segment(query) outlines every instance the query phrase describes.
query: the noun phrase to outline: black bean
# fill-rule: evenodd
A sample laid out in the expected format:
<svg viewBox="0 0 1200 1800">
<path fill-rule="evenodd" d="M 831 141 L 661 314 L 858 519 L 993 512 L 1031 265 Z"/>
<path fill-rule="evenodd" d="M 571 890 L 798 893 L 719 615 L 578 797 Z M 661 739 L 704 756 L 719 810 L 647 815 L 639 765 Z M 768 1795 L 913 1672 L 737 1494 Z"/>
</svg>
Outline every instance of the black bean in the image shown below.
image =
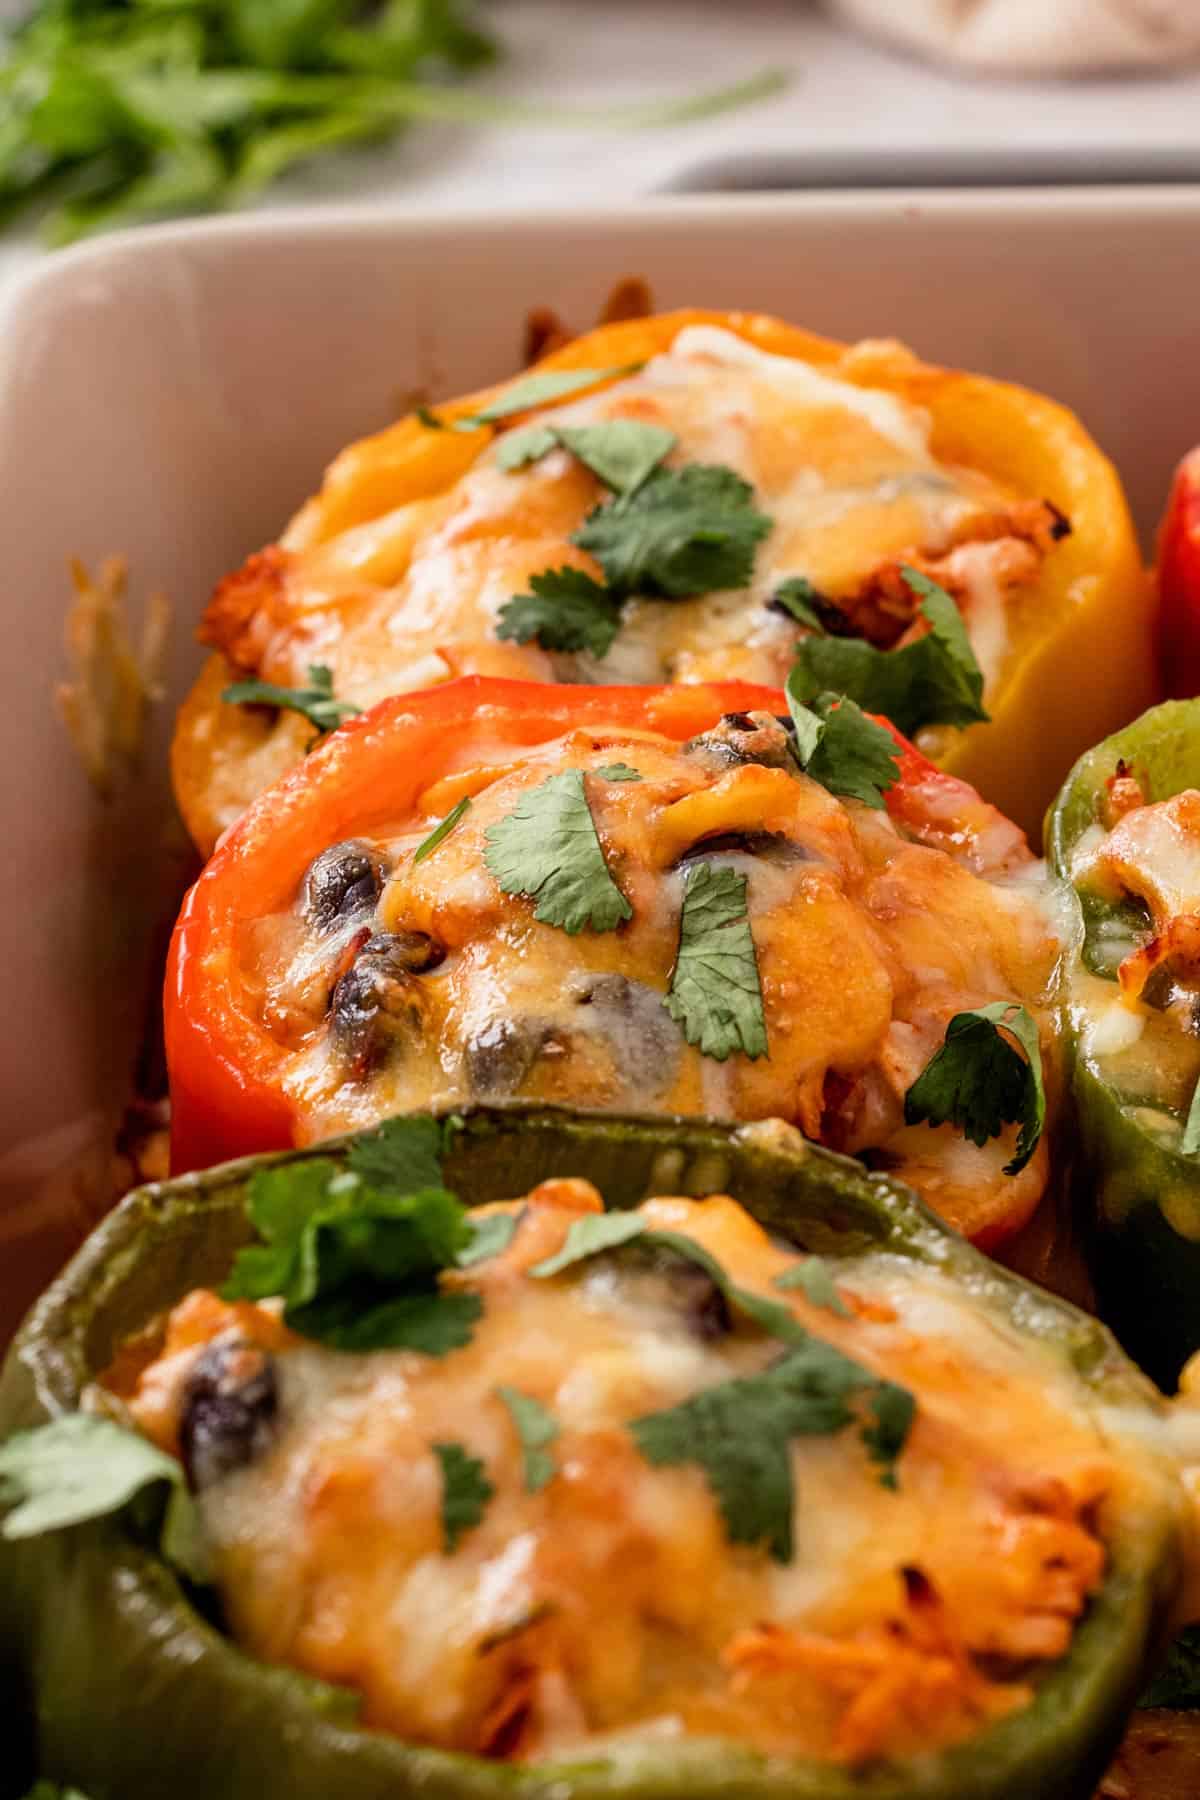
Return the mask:
<svg viewBox="0 0 1200 1800">
<path fill-rule="evenodd" d="M 1072 535 L 1073 528 L 1069 517 L 1053 502 L 1046 500 L 1044 503 L 1052 515 L 1052 523 L 1050 529 L 1050 536 L 1054 542 L 1058 542 Z"/>
<path fill-rule="evenodd" d="M 553 1026 L 547 1021 L 534 1018 L 502 1018 L 490 1019 L 466 1040 L 464 1051 L 467 1079 L 473 1093 L 487 1097 L 508 1095 L 516 1091 L 549 1043 L 558 1040 Z"/>
<path fill-rule="evenodd" d="M 384 874 L 383 860 L 372 847 L 360 841 L 349 840 L 332 846 L 316 857 L 306 873 L 301 892 L 301 909 L 304 916 L 316 929 L 323 931 L 373 911 L 382 890 Z"/>
<path fill-rule="evenodd" d="M 180 1434 L 183 1465 L 191 1490 L 200 1491 L 253 1461 L 270 1446 L 277 1425 L 278 1391 L 274 1361 L 268 1352 L 235 1331 L 223 1334 L 205 1348 L 191 1370 L 185 1389 Z"/>
<path fill-rule="evenodd" d="M 730 1310 L 724 1294 L 704 1269 L 687 1257 L 666 1246 L 641 1243 L 637 1239 L 613 1253 L 614 1260 L 627 1277 L 640 1277 L 652 1293 L 679 1315 L 690 1334 L 703 1342 L 714 1342 L 732 1330 Z"/>
<path fill-rule="evenodd" d="M 761 861 L 785 866 L 813 860 L 811 853 L 801 844 L 781 834 L 759 831 L 720 833 L 698 840 L 678 857 L 676 867 L 685 867 L 692 863 L 731 854 L 752 855 Z"/>
<path fill-rule="evenodd" d="M 573 976 L 566 989 L 579 1008 L 576 1030 L 603 1039 L 619 1078 L 641 1098 L 667 1089 L 674 1081 L 682 1048 L 681 1031 L 664 1006 L 662 995 L 648 985 L 617 973 L 589 974 Z"/>
<path fill-rule="evenodd" d="M 723 768 L 753 764 L 794 770 L 796 765 L 791 748 L 789 733 L 776 717 L 766 712 L 726 714 L 713 728 L 689 741 L 685 746 L 685 752 L 706 761 L 714 767 Z"/>
<path fill-rule="evenodd" d="M 444 948 L 423 932 L 378 933 L 366 939 L 350 968 L 338 979 L 331 996 L 329 1014 L 334 1035 L 357 1076 L 365 1075 L 396 1043 L 419 1032 L 421 1024 L 421 1003 L 416 977 L 435 969 L 445 958 Z"/>
</svg>

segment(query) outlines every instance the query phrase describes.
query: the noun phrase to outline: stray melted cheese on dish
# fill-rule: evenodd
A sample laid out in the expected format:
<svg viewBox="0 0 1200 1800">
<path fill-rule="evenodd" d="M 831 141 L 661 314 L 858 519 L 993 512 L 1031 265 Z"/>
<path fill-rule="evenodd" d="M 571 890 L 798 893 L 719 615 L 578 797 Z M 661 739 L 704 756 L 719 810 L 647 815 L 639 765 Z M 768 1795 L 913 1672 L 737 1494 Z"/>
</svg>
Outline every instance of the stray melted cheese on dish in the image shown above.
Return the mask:
<svg viewBox="0 0 1200 1800">
<path fill-rule="evenodd" d="M 800 1261 L 728 1198 L 648 1200 L 639 1210 L 646 1226 L 694 1239 L 741 1288 L 784 1304 L 809 1332 L 915 1396 L 915 1414 L 891 1487 L 881 1482 L 855 1429 L 791 1440 L 794 1510 L 791 1560 L 730 1541 L 701 1467 L 649 1463 L 628 1424 L 732 1378 L 762 1373 L 782 1346 L 727 1310 L 706 1272 L 671 1252 L 654 1258 L 629 1245 L 535 1280 L 529 1270 L 559 1250 L 579 1215 L 603 1209 L 587 1181 L 554 1180 L 509 1206 L 519 1223 L 504 1252 L 442 1281 L 480 1294 L 485 1306 L 470 1345 L 436 1358 L 410 1351 L 332 1352 L 293 1336 L 272 1303 L 229 1305 L 200 1290 L 174 1308 L 154 1361 L 117 1381 L 140 1430 L 177 1455 L 197 1390 L 220 1383 L 226 1405 L 188 1465 L 230 1630 L 251 1653 L 360 1690 L 364 1723 L 418 1742 L 518 1760 L 574 1753 L 616 1736 L 709 1736 L 856 1766 L 953 1744 L 1029 1703 L 1104 1578 L 1106 1524 L 1153 1476 L 1121 1451 L 1121 1433 L 1050 1344 L 1023 1334 L 933 1268 L 882 1253 L 861 1257 L 838 1283 L 839 1313 L 775 1282 Z M 481 1462 L 493 1492 L 477 1522 L 446 1544 L 437 1445 L 450 1438 Z M 536 1400 L 556 1422 L 550 1479 L 531 1493 L 502 1386 Z"/>
<path fill-rule="evenodd" d="M 1060 948 L 1043 901 L 1042 873 L 1018 829 L 961 784 L 940 776 L 894 790 L 892 814 L 838 799 L 797 769 L 784 727 L 769 714 L 732 715 L 687 746 L 639 729 L 587 730 L 446 776 L 425 793 L 419 821 L 333 847 L 315 861 L 292 909 L 242 926 L 237 981 L 258 999 L 260 1021 L 287 1053 L 283 1081 L 308 1141 L 400 1112 L 512 1096 L 593 1107 L 750 1119 L 781 1117 L 821 1142 L 897 1170 L 950 1222 L 985 1244 L 1019 1227 L 1037 1204 L 1048 1169 L 1045 1143 L 1019 1176 L 1007 1176 L 1016 1127 L 978 1148 L 952 1129 L 904 1124 L 904 1095 L 938 1048 L 954 1013 L 1000 1000 L 1018 1000 L 1044 1021 Z M 633 910 L 615 931 L 569 933 L 535 919 L 533 901 L 504 893 L 484 862 L 487 832 L 547 777 L 571 768 L 585 771 L 585 794 L 612 877 Z M 685 878 L 699 860 L 743 874 L 762 991 L 768 1054 L 716 1060 L 689 1044 L 664 1005 L 676 957 Z M 413 853 L 433 825 L 467 794 L 472 807 L 436 851 L 417 863 Z M 615 780 L 602 771 L 621 761 L 642 778 Z M 1052 1033 L 1042 1032 L 1052 1083 Z"/>
<path fill-rule="evenodd" d="M 930 450 L 930 418 L 922 408 L 868 381 L 885 378 L 908 354 L 895 345 L 863 343 L 834 365 L 855 379 L 840 379 L 797 358 L 768 354 L 724 328 L 693 324 L 680 330 L 669 349 L 596 395 L 537 414 L 562 427 L 624 418 L 667 428 L 678 441 L 666 464 L 719 463 L 747 480 L 774 527 L 758 552 L 751 588 L 670 601 L 636 598 L 626 603 L 621 630 L 607 656 L 553 652 L 496 638 L 498 612 L 538 573 L 572 564 L 599 577 L 599 566 L 569 538 L 608 490 L 562 448 L 515 472 L 502 469 L 488 446 L 445 491 L 421 497 L 321 541 L 303 511 L 279 545 L 255 557 L 217 590 L 201 634 L 236 669 L 287 686 L 303 686 L 313 663 L 329 666 L 338 698 L 364 708 L 384 697 L 472 672 L 540 680 L 637 683 L 739 679 L 779 684 L 790 669 L 801 627 L 769 601 L 784 579 L 802 575 L 843 615 L 841 629 L 889 648 L 926 629 L 898 567 L 902 561 L 933 577 L 955 596 L 985 678 L 985 702 L 1003 671 L 1018 611 L 1064 521 L 1044 502 L 1008 492 L 982 472 L 937 461 Z M 311 730 L 293 716 L 271 728 L 285 737 L 284 761 L 260 744 L 266 775 L 298 754 Z M 200 728 L 228 673 L 217 669 L 183 720 L 184 732 Z"/>
<path fill-rule="evenodd" d="M 1092 926 L 1090 964 L 1075 973 L 1073 1000 L 1084 1049 L 1149 1131 L 1173 1145 L 1181 1133 L 1200 1075 L 1200 794 L 1190 789 L 1150 804 L 1134 774 L 1123 768 L 1109 781 L 1105 817 L 1082 835 L 1074 855 L 1071 877 L 1084 895 L 1107 910 Z"/>
</svg>

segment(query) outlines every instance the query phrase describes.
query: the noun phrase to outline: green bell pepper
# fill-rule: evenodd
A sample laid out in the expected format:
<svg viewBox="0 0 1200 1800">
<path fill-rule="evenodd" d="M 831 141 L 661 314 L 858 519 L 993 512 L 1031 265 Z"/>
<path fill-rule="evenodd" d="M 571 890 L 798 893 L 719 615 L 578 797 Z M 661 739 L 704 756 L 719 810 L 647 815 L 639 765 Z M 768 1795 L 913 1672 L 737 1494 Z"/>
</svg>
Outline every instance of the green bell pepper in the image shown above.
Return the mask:
<svg viewBox="0 0 1200 1800">
<path fill-rule="evenodd" d="M 1200 785 L 1200 701 L 1174 701 L 1158 706 L 1090 751 L 1075 766 L 1047 818 L 1047 852 L 1053 871 L 1063 879 L 1073 916 L 1074 936 L 1064 980 L 1065 1042 L 1077 1135 L 1072 1184 L 1093 1270 L 1100 1312 L 1132 1355 L 1165 1389 L 1173 1388 L 1183 1364 L 1200 1346 L 1200 1160 L 1182 1149 L 1190 1093 L 1172 1086 L 1162 1062 L 1147 1054 L 1140 1069 L 1096 1046 L 1096 1023 L 1118 999 L 1117 968 L 1123 954 L 1152 935 L 1144 908 L 1094 891 L 1080 868 L 1086 835 L 1101 823 L 1107 784 L 1123 762 L 1153 803 Z"/>
<path fill-rule="evenodd" d="M 583 1175 L 599 1188 L 608 1207 L 628 1207 L 655 1193 L 730 1193 L 765 1225 L 827 1261 L 838 1279 L 879 1253 L 942 1272 L 1049 1366 L 1070 1371 L 1083 1408 L 1096 1410 L 1149 1478 L 1138 1486 L 1146 1501 L 1105 1523 L 1107 1570 L 1062 1659 L 1047 1669 L 1030 1704 L 951 1748 L 854 1770 L 763 1753 L 722 1741 L 627 1741 L 578 1759 L 510 1765 L 413 1745 L 355 1726 L 346 1695 L 294 1672 L 253 1661 L 224 1636 L 157 1549 L 143 1497 L 110 1516 L 0 1546 L 0 1675 L 8 1691 L 5 1717 L 26 1720 L 25 1739 L 6 1755 L 0 1790 L 17 1795 L 35 1772 L 107 1800 L 406 1800 L 928 1800 L 1085 1800 L 1109 1759 L 1161 1638 L 1167 1602 L 1180 1577 L 1182 1506 L 1172 1460 L 1148 1427 L 1168 1410 L 1099 1324 L 992 1264 L 940 1223 L 906 1188 L 806 1142 L 778 1122 L 744 1126 L 592 1115 L 516 1106 L 468 1113 L 445 1156 L 445 1181 L 473 1203 L 518 1196 L 548 1176 Z M 69 1413 L 121 1343 L 197 1285 L 219 1283 L 253 1234 L 245 1209 L 247 1179 L 257 1166 L 305 1159 L 303 1152 L 227 1165 L 134 1192 L 96 1232 L 31 1314 L 9 1357 L 0 1387 L 0 1433 L 31 1427 Z M 343 1157 L 348 1140 L 337 1140 L 319 1153 Z"/>
</svg>

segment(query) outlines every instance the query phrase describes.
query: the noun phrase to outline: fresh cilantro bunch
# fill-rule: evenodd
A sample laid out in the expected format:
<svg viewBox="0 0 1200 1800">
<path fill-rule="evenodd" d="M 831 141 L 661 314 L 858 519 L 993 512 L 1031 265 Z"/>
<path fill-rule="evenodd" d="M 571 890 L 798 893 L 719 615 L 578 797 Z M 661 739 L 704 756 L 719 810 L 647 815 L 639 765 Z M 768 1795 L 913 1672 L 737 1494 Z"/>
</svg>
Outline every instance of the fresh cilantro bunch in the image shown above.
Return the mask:
<svg viewBox="0 0 1200 1800">
<path fill-rule="evenodd" d="M 252 196 L 300 160 L 333 147 L 391 136 L 414 118 L 438 114 L 438 101 L 464 102 L 427 80 L 467 72 L 493 60 L 493 42 L 476 27 L 466 0 L 183 0 L 44 0 L 27 22 L 0 40 L 0 222 L 30 203 L 50 206 L 49 231 L 54 242 L 153 216 L 228 205 Z"/>
</svg>

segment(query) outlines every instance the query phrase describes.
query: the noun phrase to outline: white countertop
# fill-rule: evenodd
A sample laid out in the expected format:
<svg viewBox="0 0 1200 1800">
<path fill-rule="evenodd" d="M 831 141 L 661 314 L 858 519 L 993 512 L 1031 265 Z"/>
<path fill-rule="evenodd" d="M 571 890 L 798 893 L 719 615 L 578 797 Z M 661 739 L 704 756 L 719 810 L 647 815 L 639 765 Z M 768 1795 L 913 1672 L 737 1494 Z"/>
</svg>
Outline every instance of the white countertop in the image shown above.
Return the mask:
<svg viewBox="0 0 1200 1800">
<path fill-rule="evenodd" d="M 481 92 L 584 108 L 691 93 L 776 68 L 791 76 L 785 91 L 735 112 L 681 126 L 643 130 L 524 126 L 481 128 L 420 125 L 385 149 L 323 158 L 272 189 L 269 205 L 286 206 L 324 200 L 429 211 L 490 205 L 527 208 L 551 202 L 622 201 L 663 187 L 754 184 L 752 176 L 799 185 L 1005 178 L 1019 181 L 1139 173 L 1144 178 L 1200 178 L 1200 70 L 1163 78 L 1098 79 L 1080 82 L 979 80 L 937 70 L 842 33 L 802 0 L 497 0 L 489 10 L 506 53 L 497 68 L 471 84 Z M 28 229 L 0 238 L 0 278 L 41 254 Z"/>
</svg>

